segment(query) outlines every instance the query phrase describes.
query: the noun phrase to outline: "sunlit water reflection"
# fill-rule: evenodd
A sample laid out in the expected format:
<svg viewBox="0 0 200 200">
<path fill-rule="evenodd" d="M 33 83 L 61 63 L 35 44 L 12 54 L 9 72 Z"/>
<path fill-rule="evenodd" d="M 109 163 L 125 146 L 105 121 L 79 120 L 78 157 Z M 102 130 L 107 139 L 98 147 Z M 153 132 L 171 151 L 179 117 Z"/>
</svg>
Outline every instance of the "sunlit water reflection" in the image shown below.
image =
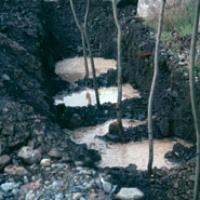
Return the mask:
<svg viewBox="0 0 200 200">
<path fill-rule="evenodd" d="M 68 107 L 76 107 L 78 106 L 83 107 L 81 106 L 95 105 L 96 103 L 95 94 L 94 90 L 90 89 L 86 89 L 80 92 L 76 92 L 70 95 L 64 95 L 66 94 L 58 95 L 55 98 L 55 105 L 64 104 Z M 109 87 L 107 88 L 100 88 L 99 91 L 100 100 L 101 104 L 106 103 L 116 103 L 117 101 L 117 97 L 118 91 L 117 87 Z M 140 98 L 140 96 L 137 90 L 133 89 L 130 84 L 125 84 L 124 86 L 123 84 L 122 100 L 133 98 Z"/>
<path fill-rule="evenodd" d="M 69 58 L 58 62 L 55 67 L 55 73 L 59 76 L 64 80 L 72 82 L 79 80 L 84 78 L 85 74 L 84 59 L 84 57 L 75 57 L 73 58 Z M 110 69 L 116 69 L 116 60 L 112 59 L 106 59 L 99 57 L 95 57 L 94 60 L 96 72 L 97 77 L 98 76 L 103 73 L 105 73 Z M 89 72 L 89 77 L 92 78 L 91 66 L 90 65 L 90 61 L 88 58 Z"/>
</svg>

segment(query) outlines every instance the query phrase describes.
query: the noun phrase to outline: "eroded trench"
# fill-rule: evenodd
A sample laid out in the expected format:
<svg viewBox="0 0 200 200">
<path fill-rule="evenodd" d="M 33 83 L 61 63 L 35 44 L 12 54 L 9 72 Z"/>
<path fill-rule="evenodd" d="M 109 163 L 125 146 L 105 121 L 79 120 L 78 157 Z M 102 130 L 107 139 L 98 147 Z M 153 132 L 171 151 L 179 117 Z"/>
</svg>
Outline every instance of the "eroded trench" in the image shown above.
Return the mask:
<svg viewBox="0 0 200 200">
<path fill-rule="evenodd" d="M 131 164 L 135 164 L 139 170 L 146 170 L 148 159 L 148 140 L 141 135 L 139 141 L 130 141 L 127 143 L 115 143 L 106 141 L 103 137 L 108 133 L 109 125 L 116 120 L 112 118 L 107 120 L 106 122 L 100 122 L 96 125 L 76 128 L 71 131 L 71 138 L 77 145 L 82 144 L 86 144 L 88 148 L 97 150 L 101 155 L 102 159 L 98 164 L 99 167 L 126 167 Z M 66 108 L 81 108 L 96 105 L 94 89 L 86 87 L 79 91 L 76 91 L 69 94 L 64 90 L 54 97 L 54 105 L 60 105 L 64 104 Z M 74 82 L 84 79 L 84 61 L 83 57 L 76 57 L 63 60 L 57 63 L 55 67 L 55 73 L 64 80 L 70 82 L 70 84 L 74 84 Z M 154 142 L 155 146 L 154 167 L 160 168 L 165 167 L 169 169 L 178 166 L 178 163 L 172 162 L 165 158 L 166 153 L 172 150 L 175 144 L 179 143 L 188 148 L 193 145 L 181 139 L 175 138 L 164 138 L 162 139 L 156 139 Z M 117 101 L 117 86 L 113 86 L 109 87 L 99 87 L 100 100 L 102 104 L 111 103 L 109 104 L 115 105 Z M 97 70 L 97 77 L 111 69 L 116 69 L 116 61 L 113 59 L 95 58 L 95 66 Z M 128 83 L 123 83 L 123 90 L 122 101 L 129 99 L 132 100 L 142 98 L 139 91 L 135 89 Z M 128 129 L 129 128 L 133 129 L 147 124 L 147 119 L 140 120 L 136 119 L 124 118 L 123 123 L 124 128 Z M 90 79 L 91 77 L 91 71 L 90 73 Z"/>
</svg>

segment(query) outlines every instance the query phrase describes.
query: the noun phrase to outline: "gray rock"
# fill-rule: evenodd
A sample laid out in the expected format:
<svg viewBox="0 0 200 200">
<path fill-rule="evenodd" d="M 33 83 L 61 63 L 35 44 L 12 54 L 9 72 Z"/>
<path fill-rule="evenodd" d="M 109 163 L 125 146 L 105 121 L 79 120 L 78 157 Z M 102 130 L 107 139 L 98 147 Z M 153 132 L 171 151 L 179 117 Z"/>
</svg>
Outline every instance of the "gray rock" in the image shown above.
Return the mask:
<svg viewBox="0 0 200 200">
<path fill-rule="evenodd" d="M 25 200 L 35 200 L 36 198 L 35 193 L 33 191 L 29 191 L 26 195 Z"/>
<path fill-rule="evenodd" d="M 75 200 L 79 200 L 81 197 L 82 196 L 81 193 L 77 192 L 78 193 L 73 193 L 72 195 L 72 199 Z"/>
<path fill-rule="evenodd" d="M 55 200 L 64 200 L 64 194 L 62 193 L 58 193 L 57 195 L 56 193 Z"/>
<path fill-rule="evenodd" d="M 5 192 L 7 192 L 11 191 L 19 186 L 20 185 L 13 182 L 7 182 L 2 184 L 1 184 L 0 188 Z"/>
<path fill-rule="evenodd" d="M 1 156 L 0 157 L 0 170 L 1 170 L 8 164 L 9 164 L 11 159 L 10 158 L 8 155 L 3 155 Z"/>
<path fill-rule="evenodd" d="M 137 188 L 121 188 L 121 190 L 116 194 L 116 198 L 123 200 L 138 200 L 143 198 L 144 196 L 143 192 L 141 191 Z"/>
<path fill-rule="evenodd" d="M 18 157 L 22 159 L 25 162 L 29 164 L 31 164 L 38 163 L 41 159 L 42 156 L 40 150 L 36 149 L 35 150 L 28 146 L 23 146 L 25 147 L 22 147 L 18 153 Z"/>
<path fill-rule="evenodd" d="M 10 165 L 6 167 L 5 166 L 4 171 L 5 173 L 11 175 L 15 175 L 22 176 L 27 174 L 28 172 L 24 167 L 15 165 Z"/>
<path fill-rule="evenodd" d="M 51 158 L 55 158 L 58 159 L 62 157 L 62 155 L 60 151 L 58 149 L 54 148 L 50 150 L 48 154 Z"/>
<path fill-rule="evenodd" d="M 2 79 L 6 81 L 10 81 L 11 80 L 9 76 L 7 74 L 3 74 L 2 77 Z"/>
<path fill-rule="evenodd" d="M 45 158 L 41 160 L 40 165 L 45 166 L 43 167 L 47 167 L 51 165 L 51 159 L 47 158 Z"/>
<path fill-rule="evenodd" d="M 112 194 L 116 189 L 117 186 L 114 186 L 109 182 L 103 179 L 105 178 L 101 177 L 96 181 L 96 182 L 99 187 L 103 188 L 104 192 L 108 194 Z"/>
</svg>

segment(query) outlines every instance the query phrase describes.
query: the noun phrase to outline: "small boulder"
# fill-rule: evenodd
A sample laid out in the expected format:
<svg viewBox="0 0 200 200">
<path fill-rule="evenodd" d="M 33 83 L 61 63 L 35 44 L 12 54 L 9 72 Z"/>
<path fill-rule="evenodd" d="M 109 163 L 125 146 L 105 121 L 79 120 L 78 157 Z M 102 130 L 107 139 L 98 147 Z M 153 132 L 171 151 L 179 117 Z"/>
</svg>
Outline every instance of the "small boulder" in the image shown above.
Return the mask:
<svg viewBox="0 0 200 200">
<path fill-rule="evenodd" d="M 143 192 L 137 188 L 121 188 L 121 190 L 116 194 L 116 198 L 117 198 L 121 200 L 138 200 L 143 198 L 144 196 Z"/>
<path fill-rule="evenodd" d="M 22 159 L 25 163 L 30 164 L 32 164 L 40 162 L 42 156 L 40 151 L 39 149 L 35 149 L 35 150 L 28 146 L 23 146 L 25 147 L 22 147 L 18 153 L 18 157 Z"/>
<path fill-rule="evenodd" d="M 28 172 L 24 167 L 15 165 L 10 165 L 6 167 L 5 166 L 4 171 L 5 173 L 11 175 L 15 175 L 22 176 L 27 174 Z"/>
<path fill-rule="evenodd" d="M 109 126 L 109 134 L 116 135 L 122 134 L 121 133 L 121 132 L 123 128 L 121 125 L 121 123 L 120 125 L 118 121 L 116 121 L 112 122 Z"/>
<path fill-rule="evenodd" d="M 2 184 L 1 184 L 0 188 L 5 192 L 7 192 L 11 191 L 19 186 L 19 185 L 13 182 L 7 182 Z"/>
</svg>

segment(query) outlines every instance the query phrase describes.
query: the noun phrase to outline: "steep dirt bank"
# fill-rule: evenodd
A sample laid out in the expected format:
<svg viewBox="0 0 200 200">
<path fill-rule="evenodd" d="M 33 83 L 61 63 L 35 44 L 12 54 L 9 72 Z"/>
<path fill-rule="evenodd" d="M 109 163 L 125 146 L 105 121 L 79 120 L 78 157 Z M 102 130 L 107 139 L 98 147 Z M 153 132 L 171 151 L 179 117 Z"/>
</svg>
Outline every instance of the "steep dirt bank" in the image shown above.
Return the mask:
<svg viewBox="0 0 200 200">
<path fill-rule="evenodd" d="M 60 146 L 66 154 L 73 153 L 73 151 L 66 150 L 75 148 L 74 154 L 77 149 L 77 156 L 73 155 L 69 156 L 73 159 L 77 157 L 79 161 L 84 158 L 87 153 L 86 147 L 77 147 L 70 141 L 68 136 L 55 122 L 55 117 L 53 105 L 52 93 L 55 89 L 51 87 L 54 83 L 51 79 L 48 69 L 44 60 L 45 56 L 51 55 L 46 53 L 45 38 L 46 32 L 42 24 L 42 1 L 25 1 L 21 0 L 11 1 L 0 1 L 0 11 L 1 15 L 0 28 L 0 94 L 0 155 L 5 154 L 11 154 L 11 163 L 20 164 L 15 158 L 15 151 L 25 144 L 41 150 L 42 154 L 46 154 L 52 147 Z M 55 140 L 58 134 L 60 137 Z"/>
</svg>

